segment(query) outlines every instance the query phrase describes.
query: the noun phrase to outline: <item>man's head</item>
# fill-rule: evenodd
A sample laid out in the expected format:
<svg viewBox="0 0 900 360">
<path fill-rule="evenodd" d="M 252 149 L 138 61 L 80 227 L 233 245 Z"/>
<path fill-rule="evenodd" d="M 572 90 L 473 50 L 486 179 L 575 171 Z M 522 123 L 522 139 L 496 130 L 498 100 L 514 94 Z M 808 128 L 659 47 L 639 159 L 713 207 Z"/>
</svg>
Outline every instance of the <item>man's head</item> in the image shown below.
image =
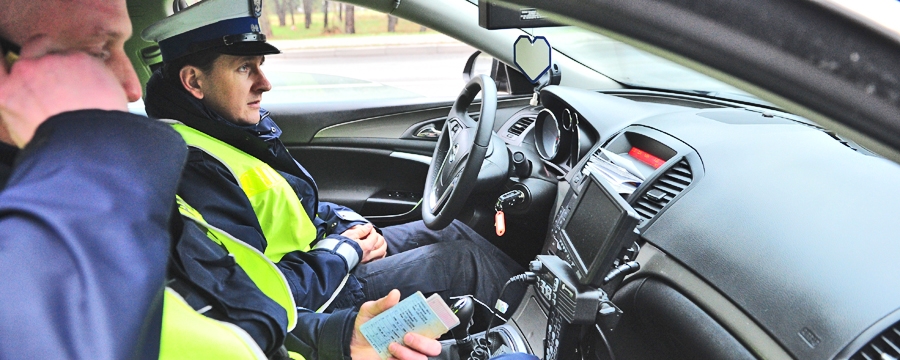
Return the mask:
<svg viewBox="0 0 900 360">
<path fill-rule="evenodd" d="M 122 85 L 129 101 L 137 101 L 141 96 L 141 86 L 129 60 L 124 51 L 124 42 L 131 36 L 132 30 L 124 0 L 7 0 L 0 3 L 0 13 L 7 15 L 0 17 L 0 36 L 20 46 L 40 38 L 46 38 L 47 52 L 81 51 L 101 59 Z"/>
<path fill-rule="evenodd" d="M 266 55 L 281 53 L 278 49 L 267 43 L 265 35 L 261 34 L 258 20 L 261 10 L 261 1 L 249 2 L 245 0 L 206 0 L 159 21 L 141 32 L 144 39 L 158 42 L 164 63 L 164 77 L 171 83 L 182 88 L 230 122 L 241 125 L 255 124 L 260 121 L 259 106 L 263 93 L 272 87 L 260 69 Z"/>
<path fill-rule="evenodd" d="M 252 55 L 238 56 L 208 52 L 174 64 L 165 64 L 166 80 L 183 87 L 186 91 L 227 120 L 238 125 L 251 125 L 260 122 L 260 105 L 262 93 L 271 90 L 271 85 L 260 68 L 266 58 L 261 55 Z"/>
</svg>

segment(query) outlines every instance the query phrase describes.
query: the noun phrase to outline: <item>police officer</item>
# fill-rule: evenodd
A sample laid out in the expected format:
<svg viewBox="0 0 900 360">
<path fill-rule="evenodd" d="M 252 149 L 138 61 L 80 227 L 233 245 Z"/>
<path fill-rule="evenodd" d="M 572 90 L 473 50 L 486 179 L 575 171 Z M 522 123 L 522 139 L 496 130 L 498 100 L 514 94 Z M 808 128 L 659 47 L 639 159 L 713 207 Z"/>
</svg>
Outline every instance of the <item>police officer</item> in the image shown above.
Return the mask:
<svg viewBox="0 0 900 360">
<path fill-rule="evenodd" d="M 0 3 L 0 140 L 21 149 L 6 146 L 1 159 L 7 179 L 0 196 L 0 358 L 18 359 L 35 358 L 96 359 L 157 358 L 161 308 L 157 300 L 161 294 L 168 246 L 168 220 L 173 206 L 176 186 L 187 152 L 183 140 L 169 128 L 146 118 L 126 113 L 126 104 L 141 97 L 140 85 L 122 46 L 132 32 L 124 0 L 35 1 L 7 0 Z"/>
<path fill-rule="evenodd" d="M 173 126 L 185 137 L 191 149 L 179 192 L 207 221 L 255 247 L 277 263 L 290 284 L 298 306 L 312 310 L 349 307 L 385 296 L 392 288 L 399 288 L 404 295 L 418 291 L 440 294 L 446 299 L 454 295 L 472 294 L 490 304 L 494 303 L 504 282 L 522 270 L 510 258 L 462 223 L 455 222 L 442 231 L 431 231 L 420 222 L 377 229 L 349 208 L 319 201 L 315 182 L 302 166 L 292 158 L 279 138 L 281 131 L 268 112 L 260 108 L 262 94 L 272 87 L 260 69 L 265 55 L 278 54 L 278 49 L 266 42 L 258 27 L 259 9 L 245 1 L 207 0 L 165 19 L 144 30 L 142 37 L 159 42 L 164 62 L 162 69 L 155 72 L 147 86 L 146 110 L 151 116 L 178 121 Z M 491 315 L 484 311 L 482 322 Z"/>
</svg>

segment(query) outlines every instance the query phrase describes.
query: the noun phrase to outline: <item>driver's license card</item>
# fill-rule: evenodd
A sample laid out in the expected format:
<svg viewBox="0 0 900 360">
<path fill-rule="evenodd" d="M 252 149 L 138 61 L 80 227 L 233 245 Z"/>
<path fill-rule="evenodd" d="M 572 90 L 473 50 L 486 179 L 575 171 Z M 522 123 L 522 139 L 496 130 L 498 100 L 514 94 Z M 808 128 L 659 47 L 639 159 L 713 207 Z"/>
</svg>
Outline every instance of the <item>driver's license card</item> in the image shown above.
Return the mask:
<svg viewBox="0 0 900 360">
<path fill-rule="evenodd" d="M 360 331 L 378 353 L 383 360 L 391 356 L 387 348 L 391 342 L 403 343 L 402 339 L 405 334 L 411 332 L 432 338 L 436 338 L 458 325 L 460 321 L 439 295 L 435 294 L 426 299 L 421 292 L 416 292 L 393 307 L 371 319 L 360 326 Z"/>
</svg>

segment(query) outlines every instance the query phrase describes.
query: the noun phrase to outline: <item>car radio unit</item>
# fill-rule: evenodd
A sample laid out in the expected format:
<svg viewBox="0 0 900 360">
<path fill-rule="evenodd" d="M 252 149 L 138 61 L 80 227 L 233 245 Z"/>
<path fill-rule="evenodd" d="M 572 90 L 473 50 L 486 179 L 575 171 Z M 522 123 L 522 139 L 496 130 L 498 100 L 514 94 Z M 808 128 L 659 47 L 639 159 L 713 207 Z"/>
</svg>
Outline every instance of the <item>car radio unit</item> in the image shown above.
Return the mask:
<svg viewBox="0 0 900 360">
<path fill-rule="evenodd" d="M 637 236 L 634 230 L 640 219 L 638 214 L 625 200 L 612 190 L 606 180 L 587 175 L 579 192 L 573 187 L 553 222 L 551 233 L 554 253 L 572 266 L 580 283 L 599 287 L 603 286 L 603 277 L 618 265 L 617 260 L 622 251 L 632 246 Z"/>
<path fill-rule="evenodd" d="M 634 231 L 640 219 L 634 209 L 603 179 L 591 175 L 584 178 L 580 188 L 574 187 L 569 191 L 552 224 L 551 231 L 552 241 L 547 255 L 540 255 L 529 267 L 538 275 L 535 290 L 537 297 L 548 311 L 543 343 L 543 360 L 569 359 L 574 357 L 578 341 L 585 326 L 598 326 L 609 331 L 615 327 L 621 312 L 611 300 L 616 284 L 608 279 L 640 266 L 632 258 L 636 255 L 635 242 L 637 235 Z M 629 251 L 635 252 L 627 258 L 623 257 Z"/>
</svg>

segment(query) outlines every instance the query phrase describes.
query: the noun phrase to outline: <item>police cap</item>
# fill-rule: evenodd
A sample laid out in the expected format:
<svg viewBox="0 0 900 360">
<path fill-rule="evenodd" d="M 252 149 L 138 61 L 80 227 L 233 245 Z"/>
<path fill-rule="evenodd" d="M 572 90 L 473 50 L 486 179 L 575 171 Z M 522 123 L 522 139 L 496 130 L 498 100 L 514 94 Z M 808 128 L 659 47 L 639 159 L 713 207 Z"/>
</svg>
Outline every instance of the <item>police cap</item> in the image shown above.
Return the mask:
<svg viewBox="0 0 900 360">
<path fill-rule="evenodd" d="M 142 38 L 148 41 L 156 41 L 159 45 L 165 63 L 193 53 L 209 50 L 228 55 L 265 55 L 281 53 L 277 48 L 266 42 L 265 34 L 261 34 L 258 19 L 261 14 L 262 0 L 204 0 L 151 25 L 141 33 Z"/>
</svg>

